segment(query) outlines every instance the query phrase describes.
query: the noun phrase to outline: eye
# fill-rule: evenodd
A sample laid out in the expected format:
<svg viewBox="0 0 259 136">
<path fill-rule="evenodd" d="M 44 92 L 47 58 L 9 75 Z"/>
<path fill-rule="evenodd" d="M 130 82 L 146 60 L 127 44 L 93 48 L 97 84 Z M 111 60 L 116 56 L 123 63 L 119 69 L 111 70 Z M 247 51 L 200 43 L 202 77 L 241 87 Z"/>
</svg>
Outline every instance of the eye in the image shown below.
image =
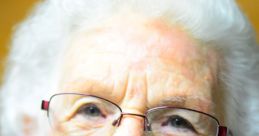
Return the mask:
<svg viewBox="0 0 259 136">
<path fill-rule="evenodd" d="M 85 105 L 81 107 L 78 111 L 78 114 L 85 115 L 83 116 L 90 117 L 101 117 L 105 118 L 106 117 L 102 112 L 100 108 L 94 104 L 87 104 L 89 105 Z"/>
<path fill-rule="evenodd" d="M 172 115 L 174 116 L 170 116 L 166 121 L 162 123 L 162 126 L 168 126 L 178 129 L 188 130 L 191 131 L 196 132 L 196 131 L 191 123 L 187 120 L 177 115 Z"/>
</svg>

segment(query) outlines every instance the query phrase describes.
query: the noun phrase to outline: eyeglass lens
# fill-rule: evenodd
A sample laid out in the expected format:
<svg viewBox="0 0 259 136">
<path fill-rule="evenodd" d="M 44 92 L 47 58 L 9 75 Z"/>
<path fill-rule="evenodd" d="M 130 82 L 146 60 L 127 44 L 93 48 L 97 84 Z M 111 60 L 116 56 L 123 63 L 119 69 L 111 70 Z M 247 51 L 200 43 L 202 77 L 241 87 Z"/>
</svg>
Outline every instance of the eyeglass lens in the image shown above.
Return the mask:
<svg viewBox="0 0 259 136">
<path fill-rule="evenodd" d="M 100 133 L 108 133 L 108 130 L 115 126 L 111 125 L 117 120 L 120 119 L 122 111 L 118 106 L 111 102 L 105 99 L 93 96 L 77 94 L 59 94 L 55 95 L 51 98 L 48 113 L 49 119 L 52 127 L 60 133 L 68 135 L 75 135 L 79 133 L 82 135 L 87 135 Z M 155 109 L 148 110 L 146 114 L 146 121 L 150 124 L 151 130 L 152 135 L 157 136 L 216 136 L 218 123 L 215 119 L 205 114 L 198 112 L 186 109 L 176 108 L 153 108 Z"/>
</svg>

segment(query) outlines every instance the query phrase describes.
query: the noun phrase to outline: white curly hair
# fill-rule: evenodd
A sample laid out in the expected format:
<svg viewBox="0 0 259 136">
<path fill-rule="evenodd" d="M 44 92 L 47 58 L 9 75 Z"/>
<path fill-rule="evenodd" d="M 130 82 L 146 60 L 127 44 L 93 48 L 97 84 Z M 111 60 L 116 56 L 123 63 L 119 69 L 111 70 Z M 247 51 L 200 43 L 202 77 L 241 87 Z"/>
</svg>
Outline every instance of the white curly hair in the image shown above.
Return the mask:
<svg viewBox="0 0 259 136">
<path fill-rule="evenodd" d="M 59 61 L 68 39 L 74 32 L 84 28 L 90 28 L 113 15 L 117 14 L 126 9 L 151 18 L 165 18 L 170 23 L 178 23 L 196 39 L 198 39 L 203 44 L 218 51 L 220 55 L 220 59 L 218 79 L 222 89 L 216 92 L 214 100 L 221 106 L 217 109 L 222 111 L 225 124 L 230 128 L 234 136 L 254 136 L 259 135 L 259 51 L 253 29 L 247 19 L 242 13 L 234 0 L 139 0 L 45 0 L 39 2 L 30 15 L 25 21 L 18 26 L 13 38 L 10 52 L 6 66 L 6 71 L 4 77 L 4 82 L 1 88 L 1 114 L 1 130 L 0 135 L 5 136 L 13 136 L 32 135 L 43 136 L 48 135 L 49 128 L 46 114 L 40 110 L 41 100 L 49 98 L 51 94 L 51 90 L 55 90 L 57 85 Z"/>
</svg>

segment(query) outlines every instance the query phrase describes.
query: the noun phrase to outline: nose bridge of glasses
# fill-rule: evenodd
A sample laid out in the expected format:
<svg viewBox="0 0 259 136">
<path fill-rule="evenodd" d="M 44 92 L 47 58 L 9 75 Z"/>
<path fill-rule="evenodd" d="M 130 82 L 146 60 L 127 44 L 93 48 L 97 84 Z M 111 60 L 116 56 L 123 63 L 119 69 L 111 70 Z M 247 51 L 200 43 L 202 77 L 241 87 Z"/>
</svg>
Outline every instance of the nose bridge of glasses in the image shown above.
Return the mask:
<svg viewBox="0 0 259 136">
<path fill-rule="evenodd" d="M 137 114 L 133 113 L 123 113 L 122 111 L 120 118 L 116 120 L 113 122 L 113 126 L 117 126 L 118 127 L 120 125 L 121 121 L 122 120 L 124 116 L 132 116 L 139 117 L 144 119 L 143 127 L 144 131 L 151 131 L 151 128 L 149 123 L 146 117 L 146 115 Z"/>
</svg>

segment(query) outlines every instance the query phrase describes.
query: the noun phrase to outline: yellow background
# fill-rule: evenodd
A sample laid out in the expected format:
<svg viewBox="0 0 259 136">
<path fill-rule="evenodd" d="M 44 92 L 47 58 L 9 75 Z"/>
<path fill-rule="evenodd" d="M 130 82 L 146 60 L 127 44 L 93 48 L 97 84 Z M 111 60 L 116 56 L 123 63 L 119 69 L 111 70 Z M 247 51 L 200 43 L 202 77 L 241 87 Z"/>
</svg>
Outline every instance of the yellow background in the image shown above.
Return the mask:
<svg viewBox="0 0 259 136">
<path fill-rule="evenodd" d="M 8 51 L 8 46 L 7 46 L 10 41 L 10 36 L 14 27 L 16 23 L 22 20 L 30 10 L 33 5 L 35 4 L 36 0 L 0 0 L 0 75 L 2 75 L 6 55 Z M 244 11 L 249 19 L 251 20 L 252 24 L 255 28 L 257 33 L 257 41 L 259 41 L 259 10 L 258 6 L 259 4 L 259 0 L 237 0 L 240 6 Z"/>
</svg>

